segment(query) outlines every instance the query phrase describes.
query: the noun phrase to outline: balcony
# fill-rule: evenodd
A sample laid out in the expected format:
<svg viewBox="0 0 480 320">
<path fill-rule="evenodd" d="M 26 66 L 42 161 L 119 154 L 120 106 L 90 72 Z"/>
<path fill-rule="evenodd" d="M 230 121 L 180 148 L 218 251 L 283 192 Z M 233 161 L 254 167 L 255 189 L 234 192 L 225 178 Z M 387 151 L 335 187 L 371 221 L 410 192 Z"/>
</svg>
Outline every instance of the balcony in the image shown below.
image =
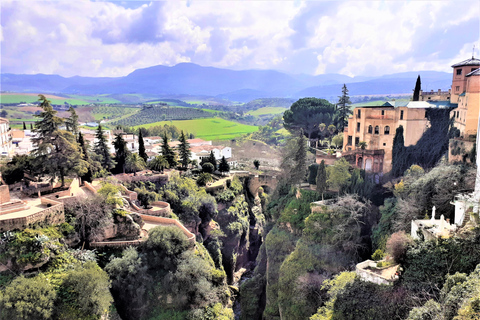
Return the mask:
<svg viewBox="0 0 480 320">
<path fill-rule="evenodd" d="M 367 118 L 366 119 L 383 120 L 392 120 L 394 119 L 393 115 L 369 115 L 365 117 Z"/>
</svg>

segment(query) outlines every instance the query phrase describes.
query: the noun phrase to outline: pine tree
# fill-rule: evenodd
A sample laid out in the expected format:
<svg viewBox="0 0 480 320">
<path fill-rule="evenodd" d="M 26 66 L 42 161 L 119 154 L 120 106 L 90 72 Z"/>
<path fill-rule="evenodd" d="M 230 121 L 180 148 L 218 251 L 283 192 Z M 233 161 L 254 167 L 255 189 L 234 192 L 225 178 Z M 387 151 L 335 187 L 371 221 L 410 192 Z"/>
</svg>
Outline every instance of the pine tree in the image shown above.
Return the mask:
<svg viewBox="0 0 480 320">
<path fill-rule="evenodd" d="M 191 155 L 190 146 L 182 129 L 179 139 L 180 143 L 178 148 L 179 150 L 179 155 L 180 161 L 183 167 L 187 168 L 189 161 Z"/>
<path fill-rule="evenodd" d="M 419 101 L 420 92 L 421 88 L 421 82 L 420 75 L 418 75 L 416 82 L 416 83 L 413 95 L 413 101 Z"/>
<path fill-rule="evenodd" d="M 34 124 L 30 123 L 30 130 L 33 130 L 33 125 Z"/>
<path fill-rule="evenodd" d="M 70 173 L 74 173 L 81 175 L 87 172 L 87 163 L 82 158 L 82 153 L 72 134 L 68 131 L 59 129 L 60 125 L 64 122 L 62 119 L 56 116 L 57 112 L 53 110 L 49 100 L 46 99 L 44 95 L 39 95 L 40 107 L 44 109 L 37 117 L 42 119 L 36 122 L 34 132 L 38 135 L 32 139 L 36 147 L 32 152 L 35 159 L 33 164 L 43 173 L 55 177 L 60 176 L 63 188 L 65 176 Z"/>
<path fill-rule="evenodd" d="M 321 194 L 323 201 L 324 192 L 326 191 L 327 187 L 327 174 L 324 160 L 322 160 L 319 166 L 317 171 L 316 182 L 316 189 L 319 194 Z"/>
<path fill-rule="evenodd" d="M 229 172 L 230 170 L 230 166 L 226 160 L 224 156 L 222 156 L 222 158 L 219 164 L 219 166 L 218 170 L 223 173 L 225 172 Z"/>
<path fill-rule="evenodd" d="M 146 153 L 143 137 L 142 130 L 139 130 L 139 134 L 138 138 L 139 142 L 139 156 L 146 162 L 148 158 L 147 154 Z"/>
<path fill-rule="evenodd" d="M 115 172 L 120 173 L 125 173 L 125 168 L 126 160 L 129 154 L 130 153 L 128 149 L 125 141 L 120 133 L 119 134 L 115 134 L 115 138 L 113 142 L 114 147 L 115 151 L 115 161 L 116 163 Z"/>
<path fill-rule="evenodd" d="M 70 131 L 74 136 L 77 140 L 78 134 L 78 116 L 74 108 L 70 106 L 69 110 L 67 110 L 71 113 L 70 117 L 65 120 L 67 131 Z"/>
<path fill-rule="evenodd" d="M 169 146 L 168 142 L 169 140 L 166 132 L 165 131 L 163 138 L 161 149 L 162 154 L 165 158 L 169 164 L 169 167 L 172 168 L 176 166 L 177 164 L 175 151 Z"/>
<path fill-rule="evenodd" d="M 403 126 L 400 125 L 397 129 L 393 140 L 392 153 L 392 173 L 394 177 L 401 175 L 405 171 L 404 168 L 405 147 L 404 146 L 404 131 Z"/>
<path fill-rule="evenodd" d="M 97 142 L 96 140 L 94 147 L 94 152 L 101 157 L 100 163 L 105 170 L 109 171 L 113 168 L 115 167 L 115 163 L 112 158 L 109 147 L 108 148 L 107 140 L 103 132 L 102 126 L 100 124 L 97 129 L 96 138 Z"/>
<path fill-rule="evenodd" d="M 337 125 L 339 132 L 344 132 L 344 128 L 348 125 L 348 118 L 351 113 L 352 115 L 352 112 L 349 107 L 348 105 L 351 104 L 350 98 L 349 98 L 348 94 L 348 90 L 345 84 L 344 84 L 342 88 L 342 94 L 339 98 L 337 105 L 338 124 Z"/>
<path fill-rule="evenodd" d="M 283 169 L 285 177 L 293 184 L 297 184 L 301 183 L 304 179 L 306 175 L 307 165 L 307 140 L 303 133 L 299 132 L 296 137 L 289 140 L 285 149 L 285 153 L 282 160 L 281 167 Z"/>
</svg>

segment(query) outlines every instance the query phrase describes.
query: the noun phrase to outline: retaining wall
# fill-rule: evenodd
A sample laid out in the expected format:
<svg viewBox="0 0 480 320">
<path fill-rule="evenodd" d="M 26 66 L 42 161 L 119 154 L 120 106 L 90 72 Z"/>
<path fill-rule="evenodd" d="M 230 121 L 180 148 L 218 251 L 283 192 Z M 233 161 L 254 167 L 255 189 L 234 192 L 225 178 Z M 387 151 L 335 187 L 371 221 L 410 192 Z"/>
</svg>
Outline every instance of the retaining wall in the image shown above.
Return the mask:
<svg viewBox="0 0 480 320">
<path fill-rule="evenodd" d="M 195 244 L 195 234 L 191 233 L 181 222 L 175 219 L 160 217 L 142 214 L 140 214 L 140 215 L 144 221 L 148 221 L 164 225 L 174 225 L 181 229 L 183 233 L 187 236 L 188 240 L 193 244 Z"/>
</svg>

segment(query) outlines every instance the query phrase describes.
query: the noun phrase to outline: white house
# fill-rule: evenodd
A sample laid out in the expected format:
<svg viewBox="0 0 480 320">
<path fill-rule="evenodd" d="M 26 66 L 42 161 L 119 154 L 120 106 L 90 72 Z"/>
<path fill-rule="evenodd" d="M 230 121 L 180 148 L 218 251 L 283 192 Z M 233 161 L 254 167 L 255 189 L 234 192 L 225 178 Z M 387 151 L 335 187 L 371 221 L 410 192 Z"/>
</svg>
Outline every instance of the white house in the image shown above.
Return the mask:
<svg viewBox="0 0 480 320">
<path fill-rule="evenodd" d="M 12 140 L 11 135 L 11 130 L 9 124 L 9 120 L 4 118 L 0 118 L 0 155 L 8 157 L 12 156 L 13 152 Z"/>
<path fill-rule="evenodd" d="M 224 156 L 226 160 L 232 157 L 232 151 L 230 147 L 219 146 L 207 145 L 201 145 L 199 146 L 194 146 L 190 148 L 191 152 L 191 160 L 196 160 L 200 163 L 203 158 L 208 158 L 209 156 L 212 151 L 214 155 L 216 160 L 220 160 Z"/>
</svg>

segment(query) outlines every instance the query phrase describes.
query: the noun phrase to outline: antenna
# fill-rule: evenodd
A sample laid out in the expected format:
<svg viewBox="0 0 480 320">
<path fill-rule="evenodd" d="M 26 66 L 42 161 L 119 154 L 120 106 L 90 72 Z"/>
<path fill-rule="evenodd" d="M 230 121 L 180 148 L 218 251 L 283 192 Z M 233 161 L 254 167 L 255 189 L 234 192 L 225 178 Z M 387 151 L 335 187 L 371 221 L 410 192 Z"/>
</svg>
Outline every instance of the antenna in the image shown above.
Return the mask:
<svg viewBox="0 0 480 320">
<path fill-rule="evenodd" d="M 474 59 L 474 57 L 475 45 L 473 45 L 472 54 L 472 59 Z"/>
</svg>

